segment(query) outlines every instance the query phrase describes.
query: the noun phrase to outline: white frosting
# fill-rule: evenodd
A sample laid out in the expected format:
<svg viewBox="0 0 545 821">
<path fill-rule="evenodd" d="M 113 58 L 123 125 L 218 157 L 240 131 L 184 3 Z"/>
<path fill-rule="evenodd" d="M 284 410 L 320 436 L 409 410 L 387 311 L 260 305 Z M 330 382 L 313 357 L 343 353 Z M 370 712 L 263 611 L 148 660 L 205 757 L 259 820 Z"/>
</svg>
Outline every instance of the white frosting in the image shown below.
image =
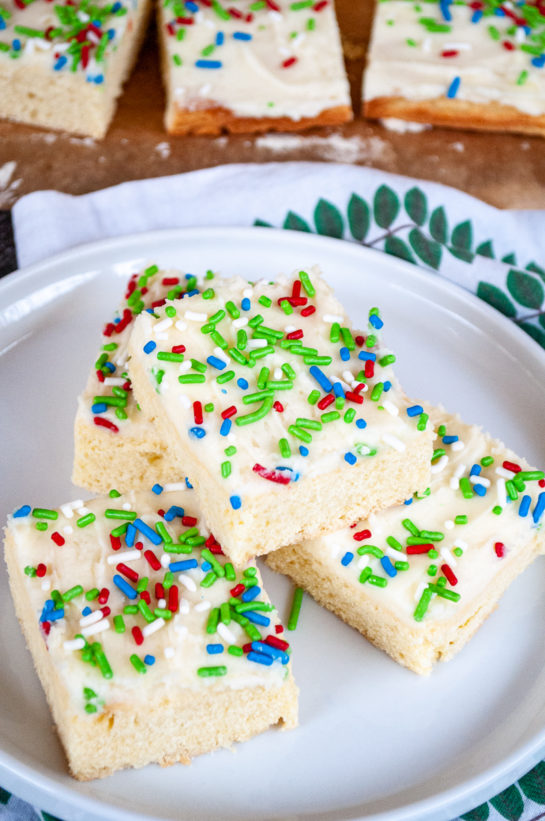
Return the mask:
<svg viewBox="0 0 545 821">
<path fill-rule="evenodd" d="M 484 16 L 477 22 L 471 22 L 475 11 L 466 4 L 448 4 L 449 21 L 444 19 L 438 2 L 415 3 L 410 0 L 383 0 L 377 3 L 367 69 L 364 76 L 363 98 L 366 102 L 381 97 L 401 97 L 411 101 L 430 100 L 445 96 L 454 78 L 461 78 L 456 99 L 476 103 L 493 103 L 512 106 L 529 115 L 537 116 L 545 113 L 545 69 L 532 66 L 532 55 L 520 49 L 521 45 L 536 45 L 521 25 L 517 26 L 515 35 L 507 34 L 514 21 L 508 16 Z M 418 21 L 422 18 L 430 18 L 452 29 L 447 32 L 430 32 Z M 491 25 L 499 32 L 499 39 L 493 39 L 488 30 Z M 445 57 L 441 56 L 444 51 L 457 51 L 457 55 Z M 508 50 L 501 44 L 506 41 L 514 45 L 514 50 Z M 527 72 L 525 82 L 518 82 L 522 72 Z"/>
<path fill-rule="evenodd" d="M 340 40 L 332 0 L 319 12 L 308 6 L 294 11 L 292 0 L 277 0 L 273 3 L 280 11 L 272 10 L 264 1 L 261 8 L 252 10 L 252 0 L 236 0 L 221 6 L 241 12 L 243 16 L 224 19 L 215 10 L 201 3 L 185 5 L 176 3 L 160 4 L 161 34 L 168 63 L 168 84 L 170 101 L 182 109 L 194 110 L 222 106 L 240 117 L 288 117 L 294 120 L 319 115 L 322 111 L 337 106 L 350 106 L 349 88 L 345 74 Z M 221 64 L 216 68 L 205 68 L 197 66 L 198 60 Z M 182 13 L 182 19 L 194 21 L 192 25 L 176 22 Z M 314 20 L 313 29 L 308 28 L 308 20 Z M 199 6 L 196 14 L 192 9 L 193 5 Z M 292 64 L 284 67 L 285 62 L 293 60 Z M 179 31 L 185 32 L 181 41 Z"/>
</svg>

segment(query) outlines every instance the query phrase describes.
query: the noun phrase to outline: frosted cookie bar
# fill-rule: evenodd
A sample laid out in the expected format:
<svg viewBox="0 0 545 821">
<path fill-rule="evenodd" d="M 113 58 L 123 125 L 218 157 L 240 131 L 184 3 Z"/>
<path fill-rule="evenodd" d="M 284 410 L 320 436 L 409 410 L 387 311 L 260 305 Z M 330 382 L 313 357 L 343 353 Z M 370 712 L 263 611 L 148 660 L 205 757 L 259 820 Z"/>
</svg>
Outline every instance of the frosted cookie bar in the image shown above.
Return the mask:
<svg viewBox="0 0 545 821">
<path fill-rule="evenodd" d="M 364 114 L 372 118 L 393 118 L 437 125 L 498 131 L 508 131 L 545 135 L 545 53 L 542 48 L 545 31 L 545 17 L 539 4 L 527 2 L 499 3 L 488 0 L 469 1 L 433 0 L 420 4 L 407 0 L 381 0 L 376 6 L 371 42 L 363 88 Z"/>
<path fill-rule="evenodd" d="M 167 299 L 182 298 L 186 299 L 198 293 L 196 277 L 173 270 L 160 270 L 157 265 L 151 265 L 143 271 L 130 277 L 122 302 L 102 330 L 100 350 L 88 377 L 86 388 L 79 397 L 74 430 L 75 449 L 72 479 L 76 485 L 100 492 L 107 492 L 114 482 L 120 491 L 146 489 L 155 482 L 163 483 L 177 480 L 185 474 L 173 464 L 165 444 L 151 420 L 139 409 L 133 396 L 131 383 L 126 369 L 128 340 L 136 317 L 143 309 L 158 307 Z"/>
<path fill-rule="evenodd" d="M 428 484 L 432 433 L 420 419 L 406 417 L 407 400 L 396 382 L 393 369 L 395 357 L 379 339 L 383 322 L 377 309 L 372 309 L 365 335 L 353 330 L 347 314 L 316 270 L 272 283 L 259 282 L 252 285 L 239 278 L 219 280 L 191 301 L 172 302 L 138 317 L 129 344 L 129 369 L 135 394 L 144 411 L 154 418 L 173 459 L 184 465 L 196 489 L 205 519 L 233 561 L 240 562 L 321 532 L 400 501 Z"/>
<path fill-rule="evenodd" d="M 273 725 L 295 726 L 297 722 L 297 694 L 289 662 L 289 646 L 282 636 L 283 630 L 254 565 L 235 570 L 202 520 L 192 490 L 163 491 L 157 485 L 152 490 L 120 496 L 116 491 L 87 503 L 77 501 L 53 510 L 23 506 L 10 517 L 6 531 L 5 554 L 16 612 L 50 706 L 73 776 L 85 780 L 108 775 L 116 770 L 156 762 L 164 766 L 178 762 L 189 763 L 194 756 L 247 739 Z"/>
<path fill-rule="evenodd" d="M 429 488 L 400 505 L 313 540 L 274 552 L 267 559 L 272 568 L 287 574 L 323 604 L 401 664 L 418 673 L 428 674 L 437 660 L 450 660 L 464 645 L 495 607 L 508 586 L 545 547 L 545 489 L 544 472 L 535 470 L 500 443 L 473 426 L 438 410 L 432 412 L 438 427 Z M 407 413 L 420 413 L 423 408 L 413 405 Z"/>
<path fill-rule="evenodd" d="M 158 12 L 163 74 L 167 97 L 165 128 L 172 134 L 218 134 L 222 132 L 260 132 L 268 130 L 299 130 L 315 125 L 335 125 L 352 119 L 349 89 L 345 74 L 341 44 L 332 0 L 313 2 L 291 2 L 287 0 L 240 0 L 236 3 L 197 1 L 166 0 L 160 3 Z"/>
<path fill-rule="evenodd" d="M 116 0 L 112 2 L 81 0 L 54 2 L 47 0 L 4 0 L 0 5 L 0 116 L 33 125 L 101 138 L 105 135 L 114 113 L 117 99 L 132 67 L 145 32 L 151 6 L 150 0 Z"/>
</svg>

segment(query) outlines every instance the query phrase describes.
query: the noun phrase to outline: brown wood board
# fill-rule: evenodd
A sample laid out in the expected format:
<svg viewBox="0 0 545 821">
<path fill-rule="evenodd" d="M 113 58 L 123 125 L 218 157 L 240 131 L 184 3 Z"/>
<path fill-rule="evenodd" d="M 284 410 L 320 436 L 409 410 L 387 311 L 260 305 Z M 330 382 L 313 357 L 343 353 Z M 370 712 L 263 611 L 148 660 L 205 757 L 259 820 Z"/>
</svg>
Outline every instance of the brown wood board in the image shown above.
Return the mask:
<svg viewBox="0 0 545 821">
<path fill-rule="evenodd" d="M 127 84 L 108 134 L 102 142 L 47 131 L 0 120 L 0 207 L 10 207 L 18 197 L 35 190 L 49 188 L 75 194 L 84 193 L 128 180 L 178 173 L 227 163 L 299 160 L 348 162 L 444 183 L 461 189 L 499 207 L 512 208 L 545 208 L 545 141 L 538 137 L 491 134 L 436 128 L 417 133 L 396 133 L 361 117 L 360 91 L 362 74 L 373 9 L 373 0 L 336 0 L 355 114 L 354 122 L 339 127 L 315 128 L 302 135 L 280 135 L 202 137 L 168 136 L 163 127 L 164 96 L 160 76 L 156 31 L 151 28 L 135 70 Z"/>
</svg>

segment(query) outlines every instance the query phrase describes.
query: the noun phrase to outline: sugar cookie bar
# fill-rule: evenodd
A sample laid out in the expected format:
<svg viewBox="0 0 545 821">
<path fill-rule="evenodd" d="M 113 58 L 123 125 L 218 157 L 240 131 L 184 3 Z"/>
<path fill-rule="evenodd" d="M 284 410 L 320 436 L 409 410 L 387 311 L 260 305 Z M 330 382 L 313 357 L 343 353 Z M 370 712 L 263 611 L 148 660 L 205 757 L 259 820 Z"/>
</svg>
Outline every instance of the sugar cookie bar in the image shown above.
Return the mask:
<svg viewBox="0 0 545 821">
<path fill-rule="evenodd" d="M 154 418 L 173 459 L 184 465 L 199 497 L 204 517 L 232 560 L 238 563 L 326 530 L 402 500 L 428 484 L 432 436 L 424 421 L 406 417 L 407 400 L 396 382 L 392 366 L 396 358 L 380 341 L 382 321 L 377 308 L 371 310 L 366 334 L 355 333 L 345 311 L 316 269 L 270 283 L 249 283 L 239 278 L 216 280 L 202 294 L 157 308 L 153 314 L 143 312 L 137 319 L 129 343 L 129 371 L 136 397 L 146 414 Z"/>
<path fill-rule="evenodd" d="M 476 426 L 468 425 L 440 410 L 430 411 L 438 426 L 429 488 L 405 503 L 313 540 L 277 551 L 266 559 L 271 567 L 290 576 L 316 599 L 401 664 L 420 674 L 428 674 L 437 660 L 450 660 L 464 645 L 495 607 L 508 586 L 545 547 L 544 513 L 545 509 L 544 473 L 534 469 Z M 414 405 L 407 413 L 420 413 L 422 409 Z"/>
<path fill-rule="evenodd" d="M 421 4 L 406 0 L 383 0 L 377 3 L 363 89 L 364 113 L 369 118 L 394 118 L 443 126 L 545 135 L 545 55 L 541 44 L 545 31 L 545 16 L 538 5 L 523 0 L 514 4 L 503 4 L 487 0 L 470 1 L 434 0 Z"/>
<path fill-rule="evenodd" d="M 170 134 L 219 134 L 223 131 L 238 132 L 261 132 L 269 130 L 294 131 L 317 125 L 336 125 L 352 119 L 349 89 L 345 73 L 339 32 L 332 0 L 313 2 L 291 2 L 287 0 L 240 0 L 234 5 L 223 0 L 188 2 L 165 0 L 158 7 L 163 76 L 167 97 L 165 127 Z"/>
<path fill-rule="evenodd" d="M 116 0 L 110 3 L 103 0 L 64 0 L 54 3 L 44 0 L 4 2 L 0 3 L 0 117 L 24 123 L 100 138 L 104 137 L 114 113 L 117 99 L 135 61 L 148 21 L 151 5 L 150 0 Z"/>
<path fill-rule="evenodd" d="M 164 491 L 157 485 L 150 491 L 108 496 L 85 503 L 77 501 L 53 510 L 23 506 L 10 517 L 6 530 L 5 555 L 16 612 L 50 706 L 73 776 L 83 780 L 106 776 L 119 769 L 157 762 L 163 766 L 178 762 L 189 763 L 194 756 L 247 739 L 277 723 L 291 728 L 297 724 L 297 689 L 292 678 L 288 644 L 282 636 L 283 629 L 263 589 L 258 570 L 250 565 L 235 571 L 200 516 L 194 492 L 188 490 Z"/>
<path fill-rule="evenodd" d="M 163 441 L 151 420 L 138 407 L 133 397 L 131 384 L 126 368 L 128 340 L 136 317 L 142 310 L 158 306 L 167 298 L 171 299 L 198 293 L 195 277 L 172 270 L 160 270 L 157 265 L 151 265 L 142 272 L 130 277 L 124 297 L 112 320 L 106 323 L 102 331 L 100 351 L 88 377 L 86 388 L 79 397 L 74 430 L 75 449 L 72 480 L 75 484 L 96 492 L 107 492 L 114 482 L 121 492 L 149 488 L 150 484 L 177 481 L 185 474 L 173 462 Z"/>
</svg>

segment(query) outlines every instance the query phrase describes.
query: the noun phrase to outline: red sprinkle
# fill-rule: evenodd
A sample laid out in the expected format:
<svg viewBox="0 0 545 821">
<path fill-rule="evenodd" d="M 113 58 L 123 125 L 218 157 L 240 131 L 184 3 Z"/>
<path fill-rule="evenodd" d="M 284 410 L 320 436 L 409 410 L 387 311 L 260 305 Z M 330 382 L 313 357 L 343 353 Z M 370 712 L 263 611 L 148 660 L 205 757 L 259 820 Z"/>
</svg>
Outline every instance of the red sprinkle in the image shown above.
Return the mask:
<svg viewBox="0 0 545 821">
<path fill-rule="evenodd" d="M 304 334 L 302 329 L 299 329 L 286 334 L 286 339 L 290 340 L 294 340 L 303 338 Z"/>
<path fill-rule="evenodd" d="M 143 554 L 152 569 L 156 571 L 161 569 L 161 564 L 155 554 L 150 550 L 146 550 Z"/>
<path fill-rule="evenodd" d="M 252 643 L 250 642 L 242 646 L 243 651 L 244 653 L 248 653 L 252 651 Z"/>
<path fill-rule="evenodd" d="M 182 524 L 183 526 L 192 527 L 196 525 L 197 523 L 197 518 L 190 516 L 185 516 L 185 514 L 182 518 Z"/>
<path fill-rule="evenodd" d="M 540 479 L 538 482 L 538 486 L 542 488 L 545 488 L 545 479 Z"/>
<path fill-rule="evenodd" d="M 323 10 L 328 4 L 328 0 L 319 0 L 313 7 L 314 12 L 319 12 Z"/>
<path fill-rule="evenodd" d="M 232 405 L 226 409 L 221 413 L 221 417 L 224 419 L 229 418 L 233 416 L 237 413 L 237 409 L 236 406 Z"/>
<path fill-rule="evenodd" d="M 364 374 L 366 378 L 372 378 L 374 375 L 374 362 L 368 359 L 365 363 L 364 370 Z"/>
<path fill-rule="evenodd" d="M 205 548 L 209 548 L 216 544 L 216 542 L 215 538 L 212 533 L 210 533 L 205 542 Z"/>
<path fill-rule="evenodd" d="M 101 370 L 97 370 L 96 373 L 97 378 L 100 383 L 103 383 L 105 378 L 104 375 Z"/>
<path fill-rule="evenodd" d="M 162 279 L 161 284 L 165 286 L 171 286 L 179 284 L 179 278 L 175 277 L 166 277 Z M 181 24 L 186 24 L 187 21 L 193 22 L 192 18 L 177 18 L 177 22 Z"/>
<path fill-rule="evenodd" d="M 137 582 L 139 578 L 139 574 L 133 569 L 128 566 L 122 562 L 121 562 L 116 565 L 116 570 L 127 578 L 133 582 Z"/>
<path fill-rule="evenodd" d="M 288 58 L 281 63 L 282 68 L 288 68 L 295 64 L 297 62 L 297 58 L 295 56 L 291 56 L 293 57 Z"/>
<path fill-rule="evenodd" d="M 38 577 L 42 577 L 46 575 L 47 569 L 46 565 L 40 562 L 37 566 L 36 570 L 36 574 Z"/>
<path fill-rule="evenodd" d="M 459 582 L 456 576 L 453 571 L 448 564 L 444 564 L 441 566 L 441 570 L 449 583 L 454 586 Z"/>
<path fill-rule="evenodd" d="M 47 621 L 41 623 L 41 627 L 45 635 L 48 636 L 50 632 L 51 627 L 51 623 Z"/>
<path fill-rule="evenodd" d="M 503 40 L 502 45 L 505 50 L 511 51 L 515 49 L 514 45 L 510 42 L 508 41 L 504 41 Z"/>
<path fill-rule="evenodd" d="M 363 346 L 365 340 L 363 336 L 359 335 L 358 334 L 355 338 L 355 340 L 356 344 L 360 347 Z"/>
<path fill-rule="evenodd" d="M 121 542 L 120 537 L 114 536 L 110 533 L 110 540 L 112 549 L 116 551 L 120 549 L 121 545 Z"/>
<path fill-rule="evenodd" d="M 98 416 L 94 416 L 93 419 L 94 423 L 98 426 L 104 427 L 116 433 L 119 432 L 119 427 L 109 420 Z"/>
<path fill-rule="evenodd" d="M 193 410 L 195 423 L 198 425 L 202 424 L 203 420 L 203 416 L 202 405 L 200 401 L 195 401 L 193 404 Z"/>
<path fill-rule="evenodd" d="M 156 582 L 155 587 L 155 596 L 157 600 L 164 598 L 165 596 L 163 585 L 160 582 Z"/>
<path fill-rule="evenodd" d="M 502 465 L 504 469 L 517 473 L 521 471 L 521 467 L 518 464 L 505 460 Z"/>
<path fill-rule="evenodd" d="M 179 591 L 177 585 L 172 585 L 169 590 L 168 601 L 168 609 L 173 613 L 177 612 L 179 604 Z"/>
<path fill-rule="evenodd" d="M 307 306 L 301 310 L 300 314 L 305 317 L 310 315 L 314 313 L 316 309 L 313 305 L 309 305 Z"/>
<path fill-rule="evenodd" d="M 289 473 L 286 475 L 283 471 L 269 470 L 257 463 L 253 467 L 253 471 L 263 478 L 278 484 L 286 485 L 290 483 L 291 477 Z"/>
<path fill-rule="evenodd" d="M 444 58 L 448 58 L 455 57 L 459 55 L 459 51 L 458 51 L 454 49 L 450 49 L 448 50 L 444 50 L 442 51 L 440 56 Z"/>
<path fill-rule="evenodd" d="M 102 588 L 97 599 L 99 604 L 103 605 L 106 604 L 109 598 L 110 592 L 108 588 Z"/>
<path fill-rule="evenodd" d="M 273 407 L 277 412 L 282 412 L 284 411 L 284 407 L 278 400 L 274 402 Z"/>
<path fill-rule="evenodd" d="M 289 643 L 282 639 L 277 638 L 277 637 L 272 635 L 268 635 L 264 641 L 266 643 L 271 646 L 284 651 L 289 648 Z"/>
<path fill-rule="evenodd" d="M 317 407 L 321 410 L 325 409 L 334 402 L 334 394 L 327 394 L 317 403 Z"/>
<path fill-rule="evenodd" d="M 230 590 L 230 592 L 232 597 L 237 597 L 242 593 L 244 592 L 245 588 L 244 584 L 240 583 Z"/>
<path fill-rule="evenodd" d="M 435 547 L 431 542 L 426 544 L 414 545 L 410 545 L 406 547 L 406 551 L 407 555 L 413 555 L 426 553 Z"/>
<path fill-rule="evenodd" d="M 280 12 L 281 10 L 274 0 L 265 0 L 266 5 L 272 10 L 275 11 Z"/>
<path fill-rule="evenodd" d="M 104 619 L 105 618 L 109 616 L 111 612 L 111 608 L 108 606 L 104 606 L 100 608 L 100 610 L 103 614 Z"/>
<path fill-rule="evenodd" d="M 59 533 L 55 531 L 51 534 L 51 538 L 53 541 L 57 546 L 61 546 L 65 544 L 65 540 L 63 536 Z"/>
<path fill-rule="evenodd" d="M 144 637 L 141 630 L 139 626 L 134 626 L 131 631 L 135 642 L 137 645 L 141 645 L 144 641 Z"/>
<path fill-rule="evenodd" d="M 494 548 L 495 552 L 498 557 L 499 558 L 503 558 L 505 555 L 505 546 L 504 544 L 500 542 L 496 542 L 494 546 Z"/>
<path fill-rule="evenodd" d="M 275 627 L 275 631 L 277 634 L 285 632 L 284 631 L 284 629 L 282 625 L 281 624 L 277 624 Z"/>
<path fill-rule="evenodd" d="M 371 538 L 372 534 L 370 530 L 366 529 L 362 530 L 353 534 L 353 538 L 357 541 L 361 541 L 365 539 Z"/>
<path fill-rule="evenodd" d="M 134 546 L 134 548 L 138 550 L 142 550 L 143 548 L 143 543 L 141 542 L 137 542 Z"/>
<path fill-rule="evenodd" d="M 151 598 L 149 593 L 146 589 L 140 593 L 140 598 L 145 601 L 148 606 L 152 605 L 151 604 Z"/>
<path fill-rule="evenodd" d="M 184 353 L 186 349 L 185 345 L 181 344 L 179 345 L 172 346 L 171 351 L 174 353 Z"/>
<path fill-rule="evenodd" d="M 350 401 L 354 402 L 358 404 L 362 404 L 364 400 L 364 397 L 359 393 L 358 393 L 351 391 L 347 391 L 345 394 L 345 398 Z"/>
</svg>

